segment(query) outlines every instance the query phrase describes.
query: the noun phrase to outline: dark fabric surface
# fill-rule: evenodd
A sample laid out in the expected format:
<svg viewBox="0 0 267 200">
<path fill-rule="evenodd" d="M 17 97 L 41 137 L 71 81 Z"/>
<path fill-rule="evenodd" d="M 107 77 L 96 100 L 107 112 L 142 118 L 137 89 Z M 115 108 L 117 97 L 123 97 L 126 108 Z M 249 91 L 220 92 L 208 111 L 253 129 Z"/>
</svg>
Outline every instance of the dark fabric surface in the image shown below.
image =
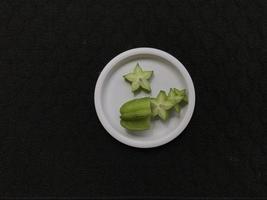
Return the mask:
<svg viewBox="0 0 267 200">
<path fill-rule="evenodd" d="M 9 197 L 147 197 L 267 197 L 267 138 L 266 131 L 267 119 L 266 40 L 267 32 L 266 1 L 220 0 L 215 1 L 187 0 L 151 1 L 147 0 L 121 1 L 116 0 L 110 1 L 9 1 L 1 0 L 0 5 L 0 197 Z M 96 115 L 93 102 L 94 87 L 99 74 L 107 62 L 119 53 L 132 48 L 144 46 L 158 48 L 168 52 L 179 59 L 186 67 L 194 81 L 196 92 L 196 108 L 190 124 L 180 136 L 168 144 L 154 149 L 135 149 L 119 143 L 104 130 Z"/>
</svg>

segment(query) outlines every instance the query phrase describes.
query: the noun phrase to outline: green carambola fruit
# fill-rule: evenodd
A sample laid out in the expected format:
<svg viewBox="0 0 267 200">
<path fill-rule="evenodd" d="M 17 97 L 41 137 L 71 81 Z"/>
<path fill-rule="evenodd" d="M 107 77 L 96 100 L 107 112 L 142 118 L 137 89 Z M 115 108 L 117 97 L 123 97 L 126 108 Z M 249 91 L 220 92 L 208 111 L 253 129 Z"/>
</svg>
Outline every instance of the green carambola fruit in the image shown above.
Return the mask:
<svg viewBox="0 0 267 200">
<path fill-rule="evenodd" d="M 184 88 L 183 90 L 179 90 L 175 88 L 174 87 L 174 91 L 178 97 L 179 95 L 182 96 L 183 96 L 183 98 L 181 102 L 182 103 L 187 104 L 188 102 L 188 97 L 186 93 L 186 91 Z"/>
<path fill-rule="evenodd" d="M 150 98 L 146 97 L 142 98 L 131 100 L 123 104 L 120 109 L 121 116 L 121 123 L 120 121 L 121 126 L 129 130 L 134 131 L 140 131 L 145 130 L 150 128 L 151 107 L 150 104 Z"/>
<path fill-rule="evenodd" d="M 158 116 L 162 119 L 165 120 L 167 120 L 169 115 L 169 110 L 175 105 L 170 101 L 169 101 L 167 96 L 165 92 L 161 90 L 157 96 L 156 98 L 151 98 L 151 103 L 152 115 L 153 117 Z"/>
<path fill-rule="evenodd" d="M 150 98 L 147 97 L 143 97 L 145 98 L 142 98 L 131 100 L 123 104 L 120 109 L 121 117 L 122 120 L 137 120 L 149 117 L 151 114 Z"/>
<path fill-rule="evenodd" d="M 174 107 L 175 111 L 179 113 L 181 109 L 181 107 L 187 104 L 188 102 L 188 98 L 186 94 L 186 90 L 185 89 L 181 90 L 179 90 L 175 88 L 171 89 L 170 90 L 170 91 L 168 95 L 168 98 L 175 104 Z"/>
<path fill-rule="evenodd" d="M 185 90 L 179 90 L 175 88 L 171 88 L 168 94 L 168 100 L 172 102 L 174 106 L 175 111 L 179 113 L 181 109 L 181 107 L 179 103 L 183 101 L 187 96 L 186 95 Z"/>
<path fill-rule="evenodd" d="M 150 116 L 148 117 L 135 120 L 123 120 L 123 118 L 120 122 L 121 126 L 129 130 L 134 131 L 141 131 L 146 130 L 150 128 Z"/>
<path fill-rule="evenodd" d="M 152 75 L 153 73 L 153 71 L 143 71 L 138 62 L 134 69 L 134 71 L 123 76 L 125 79 L 131 83 L 131 88 L 133 93 L 134 92 L 138 90 L 140 88 L 144 89 L 146 91 L 150 92 L 151 90 L 150 84 L 148 80 Z"/>
</svg>

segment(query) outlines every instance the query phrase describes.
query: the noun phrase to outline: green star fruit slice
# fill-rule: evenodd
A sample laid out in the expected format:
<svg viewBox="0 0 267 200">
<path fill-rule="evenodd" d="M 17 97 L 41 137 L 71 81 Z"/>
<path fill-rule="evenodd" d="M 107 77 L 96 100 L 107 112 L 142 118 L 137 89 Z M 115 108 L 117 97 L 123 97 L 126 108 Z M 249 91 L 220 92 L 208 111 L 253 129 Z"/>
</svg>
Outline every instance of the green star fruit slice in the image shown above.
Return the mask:
<svg viewBox="0 0 267 200">
<path fill-rule="evenodd" d="M 184 94 L 180 93 L 182 94 L 178 94 L 176 93 L 174 88 L 171 88 L 168 94 L 168 100 L 171 101 L 174 105 L 177 104 L 183 100 L 184 96 Z"/>
<path fill-rule="evenodd" d="M 149 92 L 151 91 L 150 83 L 149 83 L 148 79 L 150 79 L 153 73 L 153 71 L 143 71 L 138 62 L 134 69 L 132 73 L 129 73 L 123 76 L 125 80 L 131 83 L 131 88 L 133 93 L 134 92 L 141 88 L 142 89 Z"/>
<path fill-rule="evenodd" d="M 168 98 L 174 105 L 174 107 L 175 111 L 179 113 L 181 109 L 182 106 L 188 103 L 188 98 L 186 94 L 186 90 L 185 89 L 181 90 L 178 90 L 177 88 L 171 88 L 168 94 Z"/>
<path fill-rule="evenodd" d="M 169 110 L 175 105 L 170 101 L 169 101 L 167 96 L 165 92 L 161 90 L 157 96 L 156 98 L 151 98 L 151 104 L 152 116 L 154 117 L 159 116 L 161 119 L 166 120 L 167 120 L 169 115 Z"/>
<path fill-rule="evenodd" d="M 182 96 L 182 98 L 183 96 L 182 101 L 184 101 L 184 103 L 188 103 L 188 96 L 186 94 L 186 90 L 185 89 L 181 90 L 179 90 L 176 88 L 173 89 L 175 94 L 178 96 Z"/>
</svg>

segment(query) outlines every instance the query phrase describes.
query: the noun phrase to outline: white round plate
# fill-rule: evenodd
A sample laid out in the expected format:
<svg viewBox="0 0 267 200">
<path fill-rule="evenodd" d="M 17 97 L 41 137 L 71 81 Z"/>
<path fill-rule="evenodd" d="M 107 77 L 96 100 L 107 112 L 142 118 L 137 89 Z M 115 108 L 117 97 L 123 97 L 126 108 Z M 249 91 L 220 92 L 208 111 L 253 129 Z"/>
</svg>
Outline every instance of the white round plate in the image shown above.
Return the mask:
<svg viewBox="0 0 267 200">
<path fill-rule="evenodd" d="M 130 146 L 142 148 L 149 148 L 159 146 L 168 143 L 179 135 L 185 128 L 189 122 L 193 113 L 195 102 L 195 92 L 192 80 L 189 74 L 185 68 L 176 58 L 165 52 L 154 48 L 137 48 L 123 52 L 114 58 L 105 66 L 98 79 L 96 84 L 94 98 L 96 111 L 100 121 L 109 134 L 119 141 Z M 129 100 L 146 96 L 156 96 L 160 90 L 164 90 L 168 92 L 170 88 L 186 89 L 189 101 L 189 103 L 181 110 L 180 114 L 173 112 L 169 119 L 164 122 L 159 119 L 151 120 L 151 129 L 141 132 L 130 132 L 120 126 L 120 114 L 119 110 L 122 104 Z M 132 94 L 130 84 L 124 80 L 123 75 L 130 73 L 138 62 L 143 70 L 154 70 L 154 75 L 150 80 L 152 91 L 149 95 L 142 91 L 136 95 Z"/>
</svg>

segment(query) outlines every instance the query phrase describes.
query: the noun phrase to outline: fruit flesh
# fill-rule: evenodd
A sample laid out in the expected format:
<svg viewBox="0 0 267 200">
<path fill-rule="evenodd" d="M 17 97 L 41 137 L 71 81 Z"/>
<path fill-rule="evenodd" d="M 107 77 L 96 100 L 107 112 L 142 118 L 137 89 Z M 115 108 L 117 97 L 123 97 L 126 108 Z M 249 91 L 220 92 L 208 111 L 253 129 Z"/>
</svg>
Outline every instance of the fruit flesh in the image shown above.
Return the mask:
<svg viewBox="0 0 267 200">
<path fill-rule="evenodd" d="M 137 90 L 142 89 L 148 92 L 152 91 L 151 90 L 150 84 L 148 80 L 149 79 L 150 79 L 153 73 L 153 71 L 143 71 L 138 62 L 134 69 L 132 73 L 129 73 L 123 76 L 125 80 L 126 80 L 131 83 L 131 88 L 132 92 L 136 92 Z"/>
<path fill-rule="evenodd" d="M 121 117 L 120 115 L 121 120 L 120 122 L 121 126 L 131 131 L 139 131 L 146 130 L 150 128 L 150 123 L 151 117 L 159 116 L 164 121 L 168 119 L 169 115 L 171 109 L 174 108 L 175 111 L 179 113 L 181 109 L 184 105 L 188 103 L 188 98 L 185 90 L 179 90 L 175 88 L 171 88 L 167 97 L 165 91 L 160 91 L 156 98 L 147 97 L 136 99 L 131 100 L 123 104 L 120 109 Z"/>
<path fill-rule="evenodd" d="M 188 98 L 186 94 L 186 90 L 185 89 L 183 90 L 179 90 L 175 88 L 171 88 L 168 94 L 168 98 L 170 102 L 171 101 L 174 105 L 174 107 L 175 111 L 179 113 L 181 109 L 181 105 L 182 106 L 188 103 Z"/>
<path fill-rule="evenodd" d="M 165 92 L 166 91 L 160 91 L 156 98 L 152 98 L 151 101 L 152 116 L 154 117 L 159 116 L 161 119 L 166 120 L 167 120 L 169 115 L 169 110 L 175 105 L 170 101 L 169 101 Z"/>
</svg>

